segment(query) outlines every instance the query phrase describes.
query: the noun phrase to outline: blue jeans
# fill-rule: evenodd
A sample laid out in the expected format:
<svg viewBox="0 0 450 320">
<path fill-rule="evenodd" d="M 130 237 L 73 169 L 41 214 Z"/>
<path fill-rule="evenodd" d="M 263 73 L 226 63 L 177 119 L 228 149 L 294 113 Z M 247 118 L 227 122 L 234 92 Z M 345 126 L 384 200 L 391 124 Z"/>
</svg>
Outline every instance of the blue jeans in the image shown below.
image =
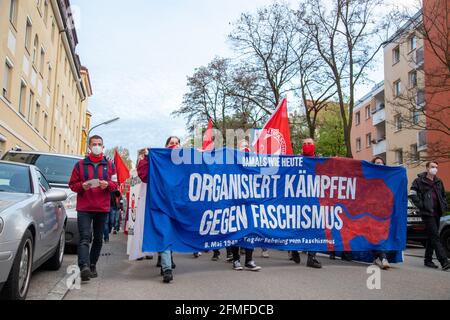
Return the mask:
<svg viewBox="0 0 450 320">
<path fill-rule="evenodd" d="M 111 208 L 111 210 L 105 222 L 104 231 L 104 238 L 105 240 L 109 240 L 109 235 L 114 228 L 117 232 L 118 230 L 118 223 L 120 211 L 114 208 Z"/>
<path fill-rule="evenodd" d="M 161 257 L 161 265 L 163 272 L 167 270 L 172 270 L 172 263 L 171 252 L 170 250 L 166 250 L 166 251 L 160 253 Z"/>
<path fill-rule="evenodd" d="M 105 223 L 109 213 L 80 212 L 78 212 L 78 227 L 80 236 L 78 250 L 78 263 L 80 268 L 87 266 L 96 265 L 99 259 L 103 243 L 103 234 Z M 92 246 L 90 246 L 92 234 L 93 235 Z"/>
</svg>

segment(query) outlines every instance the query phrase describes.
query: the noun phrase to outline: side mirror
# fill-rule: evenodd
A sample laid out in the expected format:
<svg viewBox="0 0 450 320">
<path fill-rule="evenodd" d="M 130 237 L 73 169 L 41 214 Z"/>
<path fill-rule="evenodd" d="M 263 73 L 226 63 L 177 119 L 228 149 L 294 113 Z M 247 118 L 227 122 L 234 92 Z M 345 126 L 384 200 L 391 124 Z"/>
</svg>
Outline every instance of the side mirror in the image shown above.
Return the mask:
<svg viewBox="0 0 450 320">
<path fill-rule="evenodd" d="M 63 201 L 67 199 L 67 194 L 66 192 L 62 190 L 50 189 L 49 191 L 45 193 L 45 196 L 44 203 L 53 202 Z"/>
</svg>

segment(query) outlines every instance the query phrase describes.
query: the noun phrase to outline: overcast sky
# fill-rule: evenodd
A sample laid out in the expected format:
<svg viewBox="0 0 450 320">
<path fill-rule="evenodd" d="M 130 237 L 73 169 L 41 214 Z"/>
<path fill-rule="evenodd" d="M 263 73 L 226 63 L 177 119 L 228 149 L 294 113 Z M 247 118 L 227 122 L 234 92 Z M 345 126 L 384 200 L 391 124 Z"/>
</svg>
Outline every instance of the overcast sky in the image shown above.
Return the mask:
<svg viewBox="0 0 450 320">
<path fill-rule="evenodd" d="M 229 23 L 236 20 L 243 11 L 255 11 L 258 7 L 272 3 L 271 0 L 96 0 L 71 0 L 76 17 L 77 31 L 80 42 L 77 49 L 83 65 L 89 68 L 94 94 L 89 101 L 89 110 L 93 113 L 92 126 L 118 116 L 121 120 L 109 126 L 97 129 L 94 133 L 104 135 L 106 147 L 122 146 L 129 149 L 134 159 L 136 151 L 143 147 L 162 147 L 167 137 L 171 135 L 185 136 L 185 119 L 171 117 L 171 112 L 180 107 L 186 88 L 186 77 L 192 74 L 195 68 L 207 64 L 216 56 L 228 57 L 233 55 L 227 42 L 227 36 L 231 30 Z M 375 83 L 383 80 L 383 66 L 381 65 L 370 77 Z M 364 96 L 373 84 L 358 89 L 357 98 Z"/>
</svg>

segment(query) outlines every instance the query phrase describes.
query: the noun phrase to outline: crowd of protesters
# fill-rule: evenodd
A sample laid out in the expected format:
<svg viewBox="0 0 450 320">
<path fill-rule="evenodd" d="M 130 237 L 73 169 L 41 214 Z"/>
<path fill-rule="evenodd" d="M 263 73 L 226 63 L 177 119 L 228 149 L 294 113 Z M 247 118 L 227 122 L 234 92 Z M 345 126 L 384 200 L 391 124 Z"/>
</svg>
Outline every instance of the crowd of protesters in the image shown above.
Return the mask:
<svg viewBox="0 0 450 320">
<path fill-rule="evenodd" d="M 104 156 L 103 152 L 104 148 L 103 139 L 98 136 L 94 136 L 89 139 L 89 146 L 90 154 L 75 165 L 69 185 L 72 190 L 78 194 L 77 205 L 80 240 L 78 252 L 78 262 L 81 272 L 81 281 L 87 281 L 98 276 L 96 266 L 100 256 L 103 242 L 108 242 L 111 232 L 117 233 L 120 229 L 120 213 L 125 210 L 118 187 L 116 170 L 113 163 Z M 420 211 L 426 226 L 427 241 L 424 266 L 435 269 L 439 267 L 433 263 L 433 253 L 435 252 L 443 270 L 450 270 L 450 262 L 440 241 L 438 232 L 440 218 L 447 210 L 444 185 L 437 175 L 438 171 L 438 162 L 431 161 L 426 164 L 426 171 L 418 176 L 411 186 L 410 199 Z M 245 270 L 258 271 L 262 269 L 254 260 L 254 249 L 231 247 L 226 249 L 227 255 L 226 260 L 232 264 L 232 268 L 237 271 Z M 157 266 L 160 270 L 164 283 L 169 283 L 174 280 L 173 271 L 176 267 L 171 250 L 166 250 L 158 253 Z M 148 181 L 148 149 L 142 149 L 139 153 L 137 168 L 138 176 L 145 185 Z M 374 263 L 384 270 L 390 269 L 387 252 L 383 251 L 371 251 L 374 258 Z M 303 151 L 301 155 L 307 157 L 318 157 L 314 140 L 310 138 L 303 140 Z M 316 252 L 307 252 L 307 266 L 318 269 L 322 268 L 322 263 L 318 260 Z M 180 148 L 180 138 L 172 136 L 167 139 L 165 147 L 171 149 Z M 289 259 L 297 264 L 301 263 L 299 251 L 289 251 Z M 239 142 L 238 149 L 244 152 L 250 152 L 249 144 L 245 139 Z M 351 261 L 353 255 L 349 252 L 340 252 L 342 260 Z M 384 159 L 378 157 L 372 160 L 373 165 L 385 165 Z M 220 258 L 220 250 L 214 250 L 211 259 L 217 262 Z M 263 249 L 261 257 L 269 258 L 268 249 Z M 336 258 L 336 252 L 328 252 L 331 260 Z M 241 264 L 241 253 L 245 256 L 244 265 Z M 197 258 L 203 253 L 195 252 L 193 257 Z M 151 254 L 147 254 L 147 259 L 152 259 Z M 142 260 L 143 256 L 135 259 Z"/>
</svg>

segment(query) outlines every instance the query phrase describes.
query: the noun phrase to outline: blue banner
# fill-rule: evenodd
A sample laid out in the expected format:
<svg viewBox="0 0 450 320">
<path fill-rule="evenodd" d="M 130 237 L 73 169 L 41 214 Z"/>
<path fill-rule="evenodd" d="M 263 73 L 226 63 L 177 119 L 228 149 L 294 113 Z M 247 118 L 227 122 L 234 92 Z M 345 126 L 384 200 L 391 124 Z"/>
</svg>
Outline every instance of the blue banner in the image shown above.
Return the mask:
<svg viewBox="0 0 450 320">
<path fill-rule="evenodd" d="M 351 251 L 355 252 L 375 250 L 392 251 L 403 251 L 406 246 L 407 214 L 407 176 L 404 167 L 389 167 L 343 158 L 310 158 L 299 156 L 275 156 L 246 153 L 230 149 L 220 149 L 203 153 L 193 149 L 149 149 L 149 176 L 142 252 L 159 252 L 167 250 L 186 253 L 219 249 L 235 245 L 248 248 L 269 248 L 281 250 L 328 251 Z"/>
</svg>

